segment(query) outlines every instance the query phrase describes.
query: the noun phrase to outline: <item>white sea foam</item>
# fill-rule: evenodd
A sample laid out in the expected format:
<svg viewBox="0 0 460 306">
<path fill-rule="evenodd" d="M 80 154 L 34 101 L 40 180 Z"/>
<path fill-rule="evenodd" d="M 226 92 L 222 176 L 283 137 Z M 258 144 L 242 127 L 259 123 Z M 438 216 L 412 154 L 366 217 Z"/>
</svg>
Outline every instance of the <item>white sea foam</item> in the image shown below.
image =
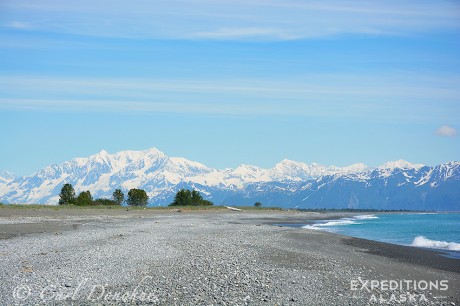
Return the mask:
<svg viewBox="0 0 460 306">
<path fill-rule="evenodd" d="M 304 225 L 306 226 L 302 226 L 302 228 L 316 230 L 320 230 L 322 229 L 314 225 Z"/>
<path fill-rule="evenodd" d="M 347 225 L 358 224 L 362 224 L 361 222 L 357 222 L 359 221 L 378 218 L 377 216 L 373 215 L 359 215 L 349 218 L 343 218 L 336 220 L 327 220 L 323 222 L 325 223 L 320 223 L 312 225 L 306 225 L 302 227 L 304 228 L 318 230 L 326 230 L 331 231 L 328 227 L 333 227 Z"/>
<path fill-rule="evenodd" d="M 314 226 L 321 227 L 338 226 L 342 225 L 359 224 L 359 223 L 350 218 L 343 219 L 335 220 L 326 222 L 326 223 L 317 224 Z"/>
<path fill-rule="evenodd" d="M 372 214 L 370 215 L 359 215 L 352 218 L 360 220 L 373 219 L 377 219 L 378 217 L 376 215 Z"/>
<path fill-rule="evenodd" d="M 427 238 L 423 236 L 417 236 L 413 241 L 410 246 L 429 248 L 440 249 L 456 251 L 460 251 L 460 243 L 442 241 L 432 240 Z"/>
</svg>

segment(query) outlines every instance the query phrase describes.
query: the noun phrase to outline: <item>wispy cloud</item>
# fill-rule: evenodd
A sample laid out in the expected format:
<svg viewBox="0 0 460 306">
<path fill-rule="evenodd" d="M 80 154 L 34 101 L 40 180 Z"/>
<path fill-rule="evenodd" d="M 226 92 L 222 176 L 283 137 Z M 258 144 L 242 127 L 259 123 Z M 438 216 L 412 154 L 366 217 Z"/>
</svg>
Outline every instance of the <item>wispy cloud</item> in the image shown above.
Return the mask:
<svg viewBox="0 0 460 306">
<path fill-rule="evenodd" d="M 340 97 L 355 101 L 357 97 L 380 99 L 378 98 L 435 99 L 454 102 L 460 99 L 460 93 L 457 89 L 460 85 L 460 78 L 451 75 L 431 77 L 410 75 L 404 76 L 397 74 L 378 75 L 328 74 L 311 74 L 293 79 L 247 78 L 224 78 L 219 80 L 203 79 L 165 79 L 143 78 L 138 79 L 114 78 L 43 77 L 39 76 L 0 76 L 0 87 L 4 96 L 9 94 L 23 96 L 43 96 L 58 97 L 76 94 L 97 97 L 110 97 L 149 98 L 163 93 L 172 94 L 201 94 L 238 95 L 255 97 L 280 99 L 291 98 L 312 98 L 324 100 Z"/>
<path fill-rule="evenodd" d="M 43 0 L 39 2 L 28 0 L 7 1 L 0 5 L 3 17 L 3 26 L 24 29 L 21 25 L 39 25 L 41 30 L 46 31 L 87 35 L 180 39 L 224 39 L 233 40 L 258 39 L 285 40 L 353 33 L 396 35 L 439 29 L 460 29 L 460 4 L 453 1 L 444 0 L 436 1 L 373 1 L 353 0 L 345 2 L 337 0 L 327 0 L 319 2 L 309 2 L 294 0 L 201 1 L 195 0 L 149 1 L 145 0 L 117 1 L 102 0 L 98 1 L 86 0 L 75 1 Z"/>
<path fill-rule="evenodd" d="M 452 137 L 457 135 L 457 129 L 456 129 L 452 127 L 447 125 L 444 125 L 440 127 L 436 130 L 436 135 L 444 137 Z"/>
<path fill-rule="evenodd" d="M 15 29 L 20 29 L 25 30 L 34 28 L 34 26 L 32 24 L 24 22 L 17 21 L 13 21 L 11 22 L 6 24 L 6 28 L 7 27 Z"/>
<path fill-rule="evenodd" d="M 0 76 L 0 109 L 7 110 L 38 111 L 95 111 L 99 112 L 122 111 L 126 112 L 135 111 L 229 115 L 268 115 L 299 116 L 329 118 L 343 117 L 361 120 L 395 120 L 407 122 L 433 120 L 451 120 L 460 115 L 460 109 L 457 105 L 460 95 L 457 89 L 460 85 L 460 80 L 447 76 L 443 78 L 418 77 L 410 78 L 413 83 L 405 82 L 398 75 L 379 76 L 361 75 L 324 75 L 316 74 L 294 80 L 248 79 L 195 80 L 187 79 L 166 80 L 162 79 L 68 78 L 50 78 L 27 76 Z"/>
<path fill-rule="evenodd" d="M 205 39 L 227 40 L 232 39 L 239 39 L 243 40 L 248 39 L 254 39 L 269 40 L 273 39 L 280 40 L 292 40 L 300 38 L 300 37 L 293 34 L 289 34 L 284 30 L 269 28 L 222 28 L 214 31 L 193 33 L 190 36 L 190 38 Z"/>
</svg>

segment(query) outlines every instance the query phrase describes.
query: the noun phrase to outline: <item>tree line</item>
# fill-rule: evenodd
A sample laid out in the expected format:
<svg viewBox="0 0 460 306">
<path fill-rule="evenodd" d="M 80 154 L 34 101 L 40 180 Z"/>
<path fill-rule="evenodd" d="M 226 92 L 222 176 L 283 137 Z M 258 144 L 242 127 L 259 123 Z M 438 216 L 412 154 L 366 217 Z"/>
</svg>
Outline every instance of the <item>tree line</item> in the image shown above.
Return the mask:
<svg viewBox="0 0 460 306">
<path fill-rule="evenodd" d="M 128 193 L 126 199 L 124 193 L 119 189 L 115 190 L 112 195 L 112 199 L 108 199 L 104 198 L 93 199 L 90 191 L 86 191 L 80 192 L 77 197 L 72 184 L 66 183 L 68 184 L 64 184 L 59 195 L 59 205 L 76 205 L 80 206 L 99 205 L 122 205 L 126 201 L 127 205 L 132 206 L 147 206 L 149 198 L 144 190 L 140 189 L 130 189 Z"/>
<path fill-rule="evenodd" d="M 210 201 L 204 199 L 199 192 L 195 190 L 181 189 L 176 194 L 174 198 L 174 201 L 168 206 L 210 206 L 214 204 Z"/>
<path fill-rule="evenodd" d="M 147 206 L 149 198 L 144 190 L 140 189 L 130 189 L 126 198 L 121 189 L 116 189 L 113 193 L 111 199 L 103 198 L 93 199 L 90 191 L 82 191 L 77 196 L 71 183 L 67 183 L 62 186 L 59 196 L 59 205 L 76 205 L 80 206 L 101 205 L 121 205 L 126 202 L 127 205 L 132 206 Z M 173 201 L 169 206 L 209 206 L 214 205 L 211 201 L 205 200 L 197 190 L 180 189 L 176 194 Z"/>
</svg>

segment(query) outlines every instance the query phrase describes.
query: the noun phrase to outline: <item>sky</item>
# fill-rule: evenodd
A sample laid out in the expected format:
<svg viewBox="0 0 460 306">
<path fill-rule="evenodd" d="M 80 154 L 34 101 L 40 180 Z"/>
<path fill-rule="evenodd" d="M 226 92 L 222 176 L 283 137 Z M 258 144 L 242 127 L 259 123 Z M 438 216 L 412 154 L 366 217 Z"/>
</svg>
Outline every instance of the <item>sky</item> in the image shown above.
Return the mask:
<svg viewBox="0 0 460 306">
<path fill-rule="evenodd" d="M 460 159 L 460 3 L 455 0 L 387 0 L 381 1 L 333 0 L 311 1 L 283 0 L 216 0 L 129 1 L 105 0 L 2 0 L 0 4 L 0 169 L 12 171 L 18 175 L 29 175 L 51 164 L 94 154 L 104 149 L 111 153 L 126 150 L 142 150 L 155 147 L 171 156 L 181 156 L 217 168 L 235 167 L 243 163 L 269 168 L 283 159 L 340 166 L 361 162 L 374 167 L 389 161 L 401 159 L 431 165 Z"/>
</svg>

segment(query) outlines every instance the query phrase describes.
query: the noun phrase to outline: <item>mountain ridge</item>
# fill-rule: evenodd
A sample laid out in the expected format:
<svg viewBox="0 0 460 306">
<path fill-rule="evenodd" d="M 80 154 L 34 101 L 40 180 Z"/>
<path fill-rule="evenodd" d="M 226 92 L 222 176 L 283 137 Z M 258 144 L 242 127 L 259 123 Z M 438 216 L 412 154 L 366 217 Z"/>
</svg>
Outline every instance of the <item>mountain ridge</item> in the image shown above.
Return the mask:
<svg viewBox="0 0 460 306">
<path fill-rule="evenodd" d="M 376 180 L 392 186 L 396 180 L 400 185 L 394 192 L 413 192 L 412 187 L 420 187 L 417 192 L 422 190 L 421 186 L 429 185 L 431 189 L 423 192 L 433 194 L 433 190 L 438 189 L 453 183 L 456 188 L 460 180 L 460 162 L 451 162 L 431 167 L 400 160 L 386 163 L 376 168 L 371 168 L 361 163 L 354 164 L 346 167 L 326 166 L 314 163 L 310 164 L 284 159 L 271 168 L 262 168 L 251 165 L 241 165 L 235 168 L 217 169 L 208 167 L 203 164 L 180 157 L 169 157 L 158 149 L 152 148 L 141 151 L 128 150 L 111 154 L 104 150 L 85 158 L 74 158 L 60 164 L 52 164 L 29 176 L 17 177 L 7 171 L 0 171 L 0 201 L 7 203 L 22 203 L 57 204 L 60 189 L 64 183 L 72 183 L 78 193 L 89 189 L 95 197 L 110 197 L 114 189 L 120 188 L 124 191 L 134 188 L 141 188 L 146 190 L 152 200 L 152 205 L 168 203 L 178 188 L 194 188 L 202 192 L 206 198 L 212 200 L 217 204 L 225 204 L 236 200 L 247 203 L 246 199 L 255 199 L 266 198 L 267 194 L 274 195 L 273 199 L 265 200 L 266 204 L 273 205 L 277 204 L 275 200 L 284 201 L 277 206 L 315 206 L 320 205 L 331 206 L 329 198 L 323 188 L 335 188 L 339 181 L 342 186 L 349 186 L 344 182 L 350 182 L 368 185 L 367 189 L 358 184 L 357 191 L 368 194 Z M 456 193 L 447 192 L 454 201 L 454 207 L 458 199 Z M 357 199 L 358 206 L 362 195 L 356 194 L 348 196 Z M 316 198 L 324 199 L 311 202 L 303 199 Z M 342 200 L 337 205 L 344 206 L 346 201 Z M 377 198 L 381 191 L 375 190 Z M 343 196 L 345 192 L 335 191 Z M 419 201 L 420 206 L 427 201 Z M 304 198 L 298 198 L 304 193 Z M 347 207 L 354 204 L 347 203 Z M 367 196 L 370 202 L 372 197 Z"/>
</svg>

